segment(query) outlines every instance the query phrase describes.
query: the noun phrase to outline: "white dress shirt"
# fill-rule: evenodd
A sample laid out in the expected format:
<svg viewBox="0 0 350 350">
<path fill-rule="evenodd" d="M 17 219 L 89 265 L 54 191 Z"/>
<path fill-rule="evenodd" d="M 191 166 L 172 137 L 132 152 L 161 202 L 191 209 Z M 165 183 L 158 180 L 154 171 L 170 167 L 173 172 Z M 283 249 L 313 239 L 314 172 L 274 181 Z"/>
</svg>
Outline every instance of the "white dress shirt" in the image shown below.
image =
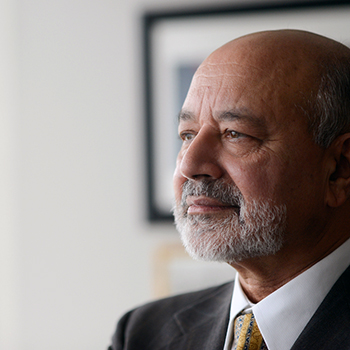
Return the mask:
<svg viewBox="0 0 350 350">
<path fill-rule="evenodd" d="M 236 277 L 232 299 L 230 314 L 230 320 L 225 343 L 224 350 L 231 350 L 234 330 L 234 319 L 239 313 L 252 311 L 253 312 L 262 335 L 269 350 L 289 350 L 292 346 L 336 281 L 350 264 L 350 239 L 329 255 L 298 276 L 256 304 L 252 304 L 247 298 L 240 285 L 238 275 Z"/>
</svg>

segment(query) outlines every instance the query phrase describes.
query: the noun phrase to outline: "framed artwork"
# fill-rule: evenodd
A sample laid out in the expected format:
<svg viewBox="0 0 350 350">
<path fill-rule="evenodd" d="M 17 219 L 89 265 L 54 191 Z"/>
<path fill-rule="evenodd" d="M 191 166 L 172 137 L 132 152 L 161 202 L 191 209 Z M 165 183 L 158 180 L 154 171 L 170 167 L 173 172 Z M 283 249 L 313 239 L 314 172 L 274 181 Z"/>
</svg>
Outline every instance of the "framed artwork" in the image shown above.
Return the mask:
<svg viewBox="0 0 350 350">
<path fill-rule="evenodd" d="M 148 217 L 150 221 L 172 220 L 173 195 L 172 180 L 177 154 L 181 144 L 177 135 L 177 118 L 196 68 L 212 51 L 229 41 L 240 36 L 257 31 L 283 29 L 300 29 L 314 32 L 350 45 L 350 0 L 336 1 L 302 1 L 277 4 L 244 5 L 210 9 L 147 13 L 143 15 L 145 96 L 147 169 L 147 184 L 148 192 L 147 199 Z"/>
</svg>

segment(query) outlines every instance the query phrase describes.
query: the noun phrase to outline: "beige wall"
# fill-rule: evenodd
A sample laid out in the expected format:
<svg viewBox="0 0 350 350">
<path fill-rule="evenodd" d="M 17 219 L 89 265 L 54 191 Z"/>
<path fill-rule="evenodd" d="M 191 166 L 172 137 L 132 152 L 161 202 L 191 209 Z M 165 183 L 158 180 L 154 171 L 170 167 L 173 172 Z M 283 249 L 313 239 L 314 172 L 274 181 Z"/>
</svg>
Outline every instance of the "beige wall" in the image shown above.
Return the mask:
<svg viewBox="0 0 350 350">
<path fill-rule="evenodd" d="M 164 244 L 177 243 L 178 238 L 173 227 L 165 224 L 151 225 L 145 221 L 144 132 L 142 102 L 140 17 L 144 9 L 177 7 L 218 3 L 217 0 L 178 0 L 63 0 L 55 1 L 33 0 L 0 0 L 0 42 L 2 49 L 0 65 L 1 139 L 0 194 L 0 350 L 49 350 L 103 349 L 107 347 L 116 321 L 127 309 L 153 298 L 154 256 L 156 250 Z"/>
</svg>

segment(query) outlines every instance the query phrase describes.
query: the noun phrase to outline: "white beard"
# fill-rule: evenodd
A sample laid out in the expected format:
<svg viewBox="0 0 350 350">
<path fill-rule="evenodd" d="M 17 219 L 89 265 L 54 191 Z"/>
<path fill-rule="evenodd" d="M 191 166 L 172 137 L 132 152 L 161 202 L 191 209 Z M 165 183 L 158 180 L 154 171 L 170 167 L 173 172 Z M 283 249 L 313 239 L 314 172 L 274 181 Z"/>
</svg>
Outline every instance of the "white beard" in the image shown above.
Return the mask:
<svg viewBox="0 0 350 350">
<path fill-rule="evenodd" d="M 284 241 L 286 221 L 286 207 L 274 205 L 269 201 L 252 201 L 247 205 L 237 187 L 226 183 L 221 180 L 199 182 L 199 181 L 188 180 L 183 187 L 182 201 L 175 206 L 174 213 L 176 226 L 181 235 L 182 241 L 188 253 L 195 259 L 233 263 L 249 258 L 273 255 L 282 248 Z M 230 210 L 229 214 L 195 215 L 188 215 L 186 200 L 188 195 L 196 196 L 203 195 L 216 199 L 225 204 L 239 206 L 240 210 Z"/>
</svg>

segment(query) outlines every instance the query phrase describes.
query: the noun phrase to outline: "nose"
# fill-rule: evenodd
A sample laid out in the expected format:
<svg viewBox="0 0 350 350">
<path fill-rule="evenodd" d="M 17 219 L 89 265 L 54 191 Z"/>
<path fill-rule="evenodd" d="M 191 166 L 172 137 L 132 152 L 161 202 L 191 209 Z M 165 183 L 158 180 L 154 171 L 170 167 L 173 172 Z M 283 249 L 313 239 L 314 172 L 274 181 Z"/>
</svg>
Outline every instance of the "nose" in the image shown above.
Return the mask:
<svg viewBox="0 0 350 350">
<path fill-rule="evenodd" d="M 217 179 L 223 176 L 223 170 L 219 162 L 221 146 L 220 135 L 211 128 L 202 128 L 189 145 L 183 152 L 182 157 L 179 161 L 179 169 L 182 176 L 188 179 L 210 178 Z"/>
</svg>

